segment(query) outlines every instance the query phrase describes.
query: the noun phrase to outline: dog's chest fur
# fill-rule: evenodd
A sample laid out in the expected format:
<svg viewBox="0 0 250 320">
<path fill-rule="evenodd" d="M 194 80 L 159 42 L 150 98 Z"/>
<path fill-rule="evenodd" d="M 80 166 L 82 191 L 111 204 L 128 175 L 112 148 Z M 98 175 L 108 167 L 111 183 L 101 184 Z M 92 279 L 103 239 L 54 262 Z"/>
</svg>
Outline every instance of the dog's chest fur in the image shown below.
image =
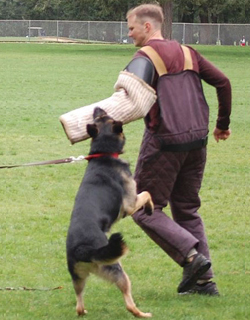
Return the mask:
<svg viewBox="0 0 250 320">
<path fill-rule="evenodd" d="M 83 225 L 87 225 L 91 223 L 98 224 L 102 231 L 108 232 L 112 224 L 116 221 L 126 216 L 134 206 L 136 201 L 136 184 L 132 176 L 128 163 L 120 159 L 104 158 L 92 159 L 89 163 L 76 197 L 75 206 L 73 212 L 73 216 Z"/>
<path fill-rule="evenodd" d="M 127 216 L 130 211 L 134 208 L 136 199 L 136 184 L 131 174 L 129 175 L 126 173 L 121 171 L 120 174 L 122 178 L 124 186 L 124 197 L 123 197 L 121 209 L 119 214 L 118 219 L 123 217 Z"/>
<path fill-rule="evenodd" d="M 128 163 L 120 159 L 106 159 L 103 161 L 100 159 L 94 163 L 90 163 L 87 171 L 90 170 L 91 172 L 91 176 L 93 176 L 93 170 L 95 173 L 96 183 L 100 186 L 102 186 L 102 192 L 107 195 L 110 199 L 116 195 L 116 200 L 120 199 L 119 208 L 116 214 L 116 220 L 125 217 L 131 210 L 134 207 L 136 199 L 136 184 L 132 176 Z M 114 205 L 117 201 L 113 201 Z M 91 167 L 93 164 L 93 168 Z M 88 182 L 85 183 L 89 183 L 89 179 Z"/>
</svg>

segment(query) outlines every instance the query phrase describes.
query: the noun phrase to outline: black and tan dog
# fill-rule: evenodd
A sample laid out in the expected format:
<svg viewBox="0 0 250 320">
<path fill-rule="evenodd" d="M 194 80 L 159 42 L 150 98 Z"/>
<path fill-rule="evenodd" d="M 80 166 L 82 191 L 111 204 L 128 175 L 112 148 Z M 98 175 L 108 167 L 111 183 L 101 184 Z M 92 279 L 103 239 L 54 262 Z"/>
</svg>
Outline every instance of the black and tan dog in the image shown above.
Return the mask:
<svg viewBox="0 0 250 320">
<path fill-rule="evenodd" d="M 127 252 L 127 247 L 120 233 L 112 234 L 108 240 L 106 233 L 110 231 L 111 226 L 119 219 L 132 214 L 140 208 L 144 206 L 148 214 L 152 214 L 153 206 L 150 194 L 145 191 L 138 195 L 136 193 L 136 184 L 133 178 L 127 163 L 117 157 L 122 152 L 125 141 L 121 122 L 115 121 L 107 115 L 105 111 L 100 108 L 95 108 L 93 116 L 94 120 L 94 124 L 87 125 L 87 131 L 92 139 L 90 151 L 88 158 L 89 162 L 84 177 L 77 194 L 67 238 L 67 254 L 68 268 L 71 275 L 76 295 L 77 302 L 76 309 L 78 315 L 83 315 L 87 313 L 83 301 L 83 290 L 88 276 L 92 273 L 97 275 L 115 284 L 121 291 L 124 297 L 127 310 L 137 317 L 151 317 L 151 313 L 143 313 L 136 307 L 131 294 L 131 286 L 130 281 L 127 275 L 123 270 L 119 260 Z"/>
</svg>

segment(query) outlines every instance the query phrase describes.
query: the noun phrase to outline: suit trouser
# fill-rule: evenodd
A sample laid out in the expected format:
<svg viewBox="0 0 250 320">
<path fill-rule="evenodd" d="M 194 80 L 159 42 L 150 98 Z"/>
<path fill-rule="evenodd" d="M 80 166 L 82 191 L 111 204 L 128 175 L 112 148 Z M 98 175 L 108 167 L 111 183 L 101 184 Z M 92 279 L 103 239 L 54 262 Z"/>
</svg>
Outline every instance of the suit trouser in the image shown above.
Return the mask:
<svg viewBox="0 0 250 320">
<path fill-rule="evenodd" d="M 147 216 L 142 209 L 133 215 L 134 220 L 147 234 L 156 243 L 176 262 L 182 267 L 190 250 L 194 248 L 205 256 L 210 260 L 209 250 L 205 233 L 203 222 L 198 212 L 200 205 L 199 191 L 201 186 L 206 160 L 206 147 L 186 152 L 163 152 L 159 151 L 156 140 L 150 135 L 145 135 L 142 145 L 135 173 L 135 178 L 137 183 L 138 193 L 146 190 L 150 192 L 155 206 L 154 212 L 151 216 Z M 171 209 L 172 219 L 165 214 L 162 210 L 169 203 Z M 213 273 L 211 267 L 200 279 L 209 279 L 213 277 Z"/>
</svg>

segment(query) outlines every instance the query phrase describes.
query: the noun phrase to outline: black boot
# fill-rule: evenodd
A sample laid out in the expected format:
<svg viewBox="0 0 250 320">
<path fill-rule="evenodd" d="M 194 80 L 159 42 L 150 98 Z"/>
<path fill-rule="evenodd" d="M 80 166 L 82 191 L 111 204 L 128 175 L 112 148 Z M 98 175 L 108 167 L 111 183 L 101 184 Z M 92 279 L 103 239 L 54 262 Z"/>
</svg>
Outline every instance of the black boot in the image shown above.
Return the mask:
<svg viewBox="0 0 250 320">
<path fill-rule="evenodd" d="M 206 257 L 199 253 L 197 254 L 196 254 L 191 262 L 188 262 L 184 265 L 183 270 L 183 278 L 181 282 L 178 287 L 178 293 L 183 293 L 188 291 L 193 288 L 196 284 L 198 279 L 211 267 L 211 263 Z"/>
</svg>

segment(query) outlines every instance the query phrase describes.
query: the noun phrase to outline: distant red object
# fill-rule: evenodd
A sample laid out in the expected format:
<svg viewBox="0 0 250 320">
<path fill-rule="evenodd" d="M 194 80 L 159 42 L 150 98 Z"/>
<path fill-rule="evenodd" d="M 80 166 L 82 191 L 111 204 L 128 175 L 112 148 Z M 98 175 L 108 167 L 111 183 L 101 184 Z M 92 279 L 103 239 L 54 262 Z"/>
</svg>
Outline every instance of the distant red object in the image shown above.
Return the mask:
<svg viewBox="0 0 250 320">
<path fill-rule="evenodd" d="M 242 46 L 245 46 L 246 44 L 245 36 L 244 35 L 240 41 L 240 45 Z"/>
</svg>

